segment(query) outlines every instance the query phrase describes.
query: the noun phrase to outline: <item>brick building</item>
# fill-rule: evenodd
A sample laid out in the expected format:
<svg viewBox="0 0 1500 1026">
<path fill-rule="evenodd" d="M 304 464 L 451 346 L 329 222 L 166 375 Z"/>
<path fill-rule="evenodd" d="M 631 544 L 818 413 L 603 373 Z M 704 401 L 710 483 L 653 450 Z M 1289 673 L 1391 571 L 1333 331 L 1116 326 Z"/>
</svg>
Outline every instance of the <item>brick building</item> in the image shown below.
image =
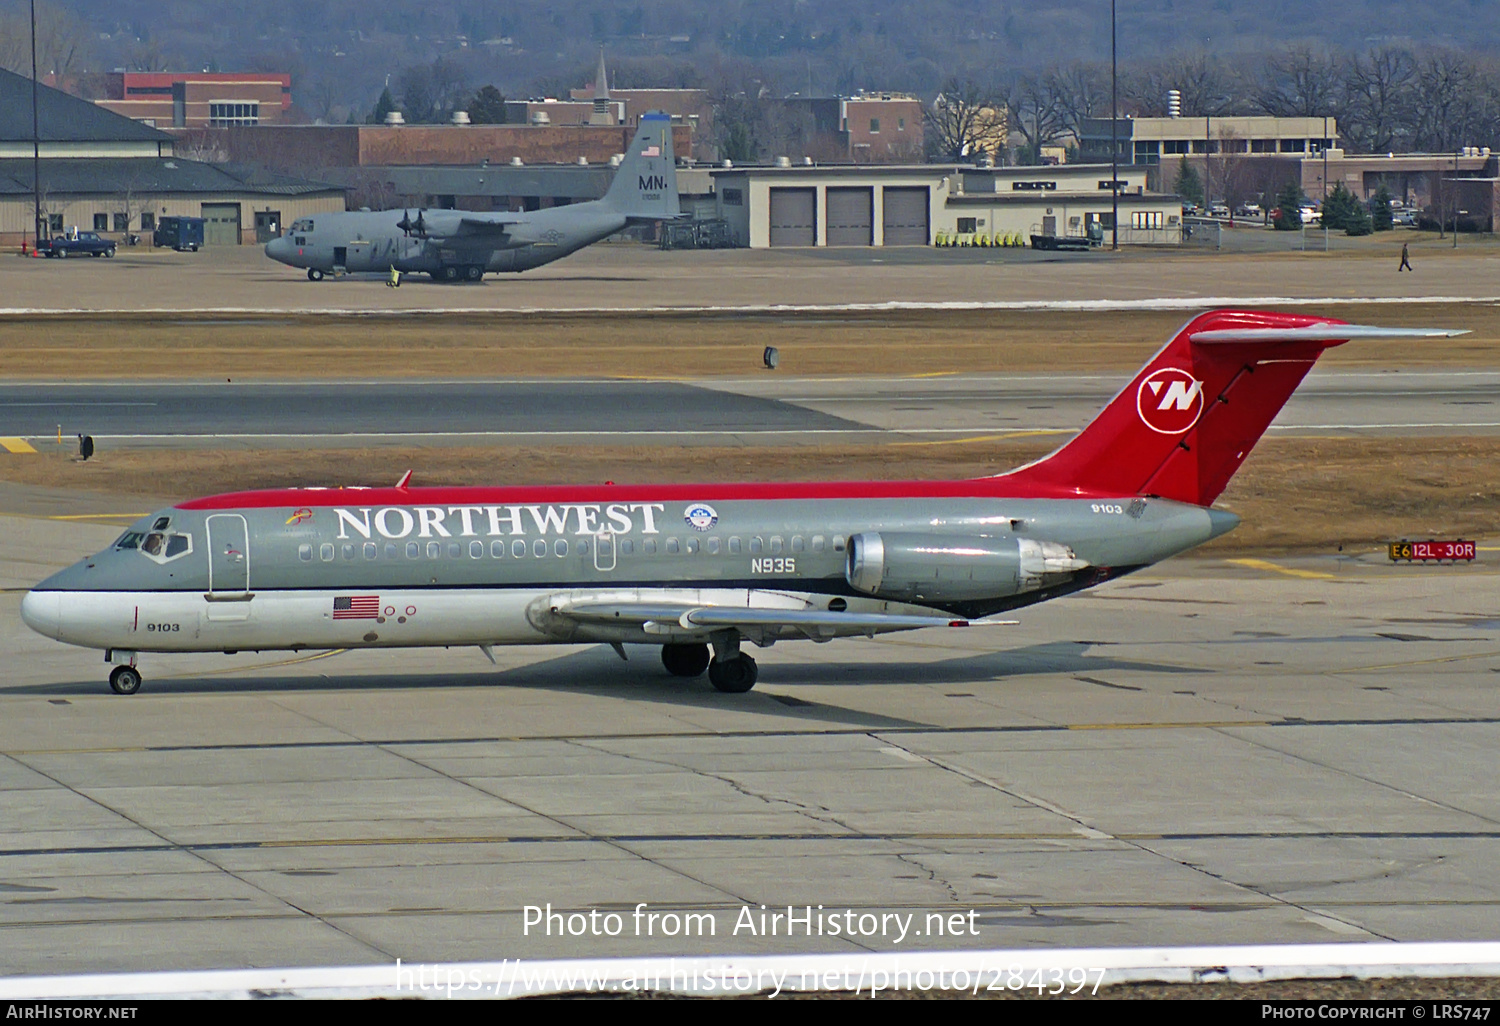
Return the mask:
<svg viewBox="0 0 1500 1026">
<path fill-rule="evenodd" d="M 278 73 L 113 72 L 66 76 L 58 84 L 50 74 L 44 81 L 112 112 L 161 128 L 226 127 L 232 125 L 274 124 L 282 120 L 291 106 L 290 74 Z"/>
</svg>

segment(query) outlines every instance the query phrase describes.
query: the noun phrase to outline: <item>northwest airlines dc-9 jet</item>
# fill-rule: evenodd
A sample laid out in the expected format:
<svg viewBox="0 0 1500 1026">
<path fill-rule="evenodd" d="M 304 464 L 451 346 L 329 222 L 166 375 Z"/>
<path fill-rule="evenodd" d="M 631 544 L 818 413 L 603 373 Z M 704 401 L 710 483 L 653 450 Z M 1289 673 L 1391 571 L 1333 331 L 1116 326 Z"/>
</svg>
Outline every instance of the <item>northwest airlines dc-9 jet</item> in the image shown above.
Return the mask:
<svg viewBox="0 0 1500 1026">
<path fill-rule="evenodd" d="M 1210 507 L 1323 350 L 1357 338 L 1444 336 L 1459 332 L 1362 327 L 1314 316 L 1223 311 L 1202 314 L 1183 327 L 1082 432 L 1049 457 L 997 476 L 951 481 L 529 487 L 409 487 L 410 471 L 395 487 L 287 489 L 233 493 L 185 502 L 143 518 L 107 549 L 43 581 L 22 600 L 22 617 L 32 629 L 63 642 L 104 650 L 116 693 L 139 689 L 138 653 L 477 646 L 490 656 L 494 644 L 591 643 L 659 645 L 668 672 L 689 678 L 705 672 L 719 691 L 744 692 L 755 684 L 758 667 L 741 645 L 860 636 L 919 628 L 995 624 L 994 615 L 1088 588 L 1186 551 L 1235 527 L 1238 516 Z"/>
<path fill-rule="evenodd" d="M 428 209 L 324 213 L 294 221 L 285 235 L 266 244 L 265 255 L 293 267 L 306 268 L 309 280 L 318 281 L 332 271 L 427 273 L 440 282 L 479 281 L 486 272 L 519 272 L 550 263 L 618 232 L 631 224 L 680 217 L 670 116 L 655 112 L 644 115 L 603 199 L 528 212 L 482 212 Z"/>
</svg>

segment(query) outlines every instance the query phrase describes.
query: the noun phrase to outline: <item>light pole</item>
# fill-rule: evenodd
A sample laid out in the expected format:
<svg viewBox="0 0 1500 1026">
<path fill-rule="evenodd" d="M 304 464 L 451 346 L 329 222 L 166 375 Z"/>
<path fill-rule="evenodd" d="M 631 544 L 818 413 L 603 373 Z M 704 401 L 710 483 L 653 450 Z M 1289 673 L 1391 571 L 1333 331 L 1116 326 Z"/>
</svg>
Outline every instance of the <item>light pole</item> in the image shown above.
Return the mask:
<svg viewBox="0 0 1500 1026">
<path fill-rule="evenodd" d="M 1118 251 L 1119 190 L 1118 171 L 1118 116 L 1117 61 L 1116 0 L 1111 0 L 1111 155 L 1112 233 L 1111 251 Z"/>
<path fill-rule="evenodd" d="M 1323 137 L 1321 141 L 1323 164 L 1322 184 L 1323 198 L 1319 208 L 1326 211 L 1326 200 L 1329 194 L 1328 177 L 1328 119 L 1326 114 L 1323 119 Z M 1319 216 L 1323 224 L 1324 236 L 1324 252 L 1328 251 L 1329 243 L 1328 227 L 1325 216 Z"/>
<path fill-rule="evenodd" d="M 30 1 L 30 11 L 32 84 L 33 142 L 33 177 L 34 207 L 33 242 L 39 245 L 41 237 L 41 218 L 39 157 L 38 83 L 37 78 L 35 0 Z"/>
</svg>

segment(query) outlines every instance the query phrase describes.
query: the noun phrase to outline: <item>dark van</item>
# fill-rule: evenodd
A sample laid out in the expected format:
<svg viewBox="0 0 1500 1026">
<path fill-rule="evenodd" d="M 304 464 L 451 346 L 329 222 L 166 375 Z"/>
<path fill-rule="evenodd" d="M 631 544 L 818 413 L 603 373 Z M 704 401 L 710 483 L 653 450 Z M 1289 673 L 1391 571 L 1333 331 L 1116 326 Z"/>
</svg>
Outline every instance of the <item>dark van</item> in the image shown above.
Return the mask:
<svg viewBox="0 0 1500 1026">
<path fill-rule="evenodd" d="M 191 251 L 195 252 L 203 246 L 205 219 L 201 217 L 181 216 L 169 216 L 160 218 L 153 234 L 153 245 L 159 247 L 169 247 L 178 251 Z"/>
</svg>

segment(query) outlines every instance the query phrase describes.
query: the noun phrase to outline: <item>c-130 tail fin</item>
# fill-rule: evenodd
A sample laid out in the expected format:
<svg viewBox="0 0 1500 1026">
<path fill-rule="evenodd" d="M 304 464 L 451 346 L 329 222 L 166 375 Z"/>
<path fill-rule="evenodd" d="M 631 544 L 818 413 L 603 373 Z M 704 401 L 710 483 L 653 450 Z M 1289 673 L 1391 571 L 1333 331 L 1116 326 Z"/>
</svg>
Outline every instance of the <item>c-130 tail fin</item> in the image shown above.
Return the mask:
<svg viewBox="0 0 1500 1026">
<path fill-rule="evenodd" d="M 676 176 L 671 118 L 657 111 L 642 115 L 638 129 L 602 201 L 631 219 L 648 220 L 672 219 L 681 216 Z"/>
</svg>

